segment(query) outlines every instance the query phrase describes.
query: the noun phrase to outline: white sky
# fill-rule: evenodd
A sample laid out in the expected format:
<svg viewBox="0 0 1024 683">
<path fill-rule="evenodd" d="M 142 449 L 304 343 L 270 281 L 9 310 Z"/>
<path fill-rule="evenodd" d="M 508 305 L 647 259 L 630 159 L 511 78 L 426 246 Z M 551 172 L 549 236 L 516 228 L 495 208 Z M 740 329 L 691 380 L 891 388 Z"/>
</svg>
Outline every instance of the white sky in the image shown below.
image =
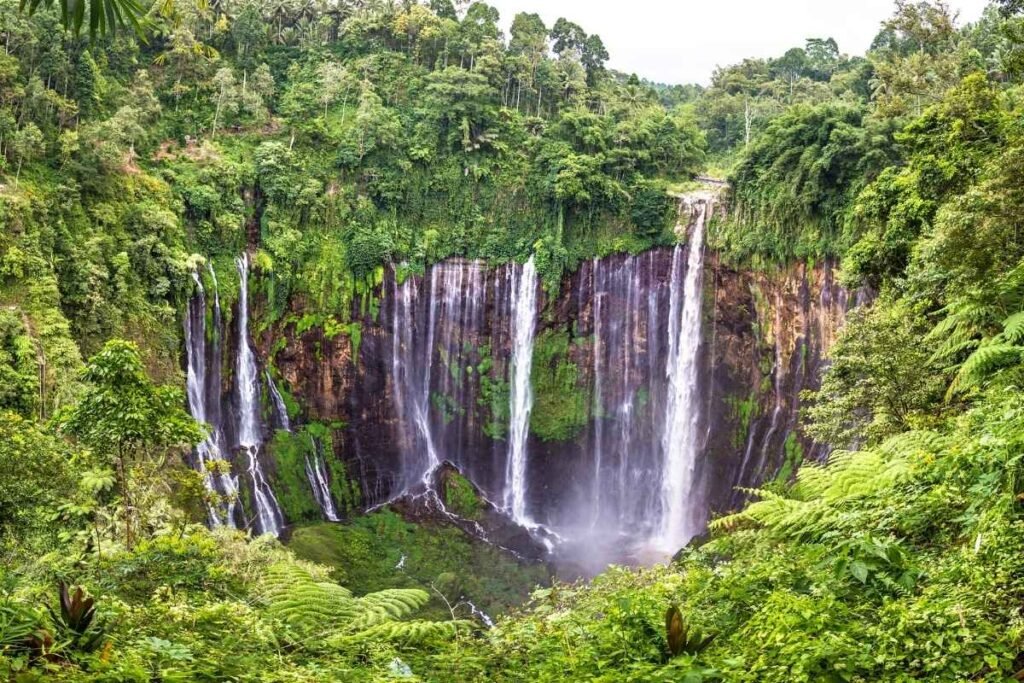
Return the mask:
<svg viewBox="0 0 1024 683">
<path fill-rule="evenodd" d="M 539 13 L 549 28 L 561 15 L 580 25 L 588 33 L 599 33 L 611 57 L 609 67 L 665 83 L 708 83 L 715 66 L 735 63 L 746 57 L 770 57 L 780 55 L 792 46 L 803 46 L 806 37 L 835 38 L 842 52 L 852 55 L 861 54 L 868 48 L 882 21 L 892 14 L 895 2 L 888 0 L 486 0 L 500 11 L 502 28 L 507 32 L 514 15 L 522 11 Z M 959 24 L 975 21 L 988 3 L 984 0 L 949 0 L 950 7 L 960 13 Z"/>
</svg>

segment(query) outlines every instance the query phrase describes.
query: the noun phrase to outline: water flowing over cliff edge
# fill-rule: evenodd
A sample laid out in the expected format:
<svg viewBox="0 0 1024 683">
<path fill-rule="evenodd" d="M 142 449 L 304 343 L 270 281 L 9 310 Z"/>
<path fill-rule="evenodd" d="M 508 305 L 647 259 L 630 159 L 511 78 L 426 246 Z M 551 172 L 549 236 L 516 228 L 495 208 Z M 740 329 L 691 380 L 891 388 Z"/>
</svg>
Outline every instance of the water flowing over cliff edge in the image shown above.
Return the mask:
<svg viewBox="0 0 1024 683">
<path fill-rule="evenodd" d="M 791 475 L 802 459 L 825 457 L 827 446 L 811 442 L 797 427 L 800 391 L 817 386 L 824 357 L 855 298 L 835 283 L 833 263 L 797 264 L 771 273 L 731 269 L 704 247 L 704 231 L 720 210 L 708 193 L 680 200 L 680 246 L 590 260 L 564 278 L 557 293 L 541 289 L 532 262 L 491 267 L 479 261 L 452 258 L 415 275 L 389 266 L 368 307 L 365 300 L 352 304 L 359 335 L 326 333 L 321 326 L 299 332 L 294 323 L 269 328 L 253 340 L 260 368 L 271 367 L 300 407 L 298 422 L 333 424 L 331 439 L 315 442 L 303 465 L 306 492 L 326 520 L 340 516 L 328 480 L 341 470 L 358 486 L 362 507 L 376 506 L 433 483 L 443 462 L 453 464 L 498 511 L 554 541 L 560 555 L 589 574 L 610 561 L 648 562 L 664 558 L 703 530 L 710 513 L 734 508 L 743 499 L 737 488 Z M 221 367 L 246 369 L 241 360 L 215 357 L 247 346 L 237 329 L 217 331 L 205 345 L 196 343 L 201 311 L 209 306 L 209 293 L 197 288 L 188 315 L 190 381 L 206 382 L 192 413 L 214 422 L 214 442 L 237 442 L 251 407 L 229 377 L 217 391 Z M 290 429 L 283 402 L 269 372 L 235 372 L 268 398 L 257 439 L 249 438 L 232 454 L 250 510 L 232 513 L 234 520 L 255 519 L 255 529 L 265 531 L 278 467 L 263 447 L 275 429 Z M 210 486 L 226 490 L 231 480 L 211 477 Z M 231 344 L 218 343 L 224 332 L 236 336 Z M 269 520 L 281 516 L 274 500 Z M 209 444 L 196 456 L 211 459 Z"/>
</svg>

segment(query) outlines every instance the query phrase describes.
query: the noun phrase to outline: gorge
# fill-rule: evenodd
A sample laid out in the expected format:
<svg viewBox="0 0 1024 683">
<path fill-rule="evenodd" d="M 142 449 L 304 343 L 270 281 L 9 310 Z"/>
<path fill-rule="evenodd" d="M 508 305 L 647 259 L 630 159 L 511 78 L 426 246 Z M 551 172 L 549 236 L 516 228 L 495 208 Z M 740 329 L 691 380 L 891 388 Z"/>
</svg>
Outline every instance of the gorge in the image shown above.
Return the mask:
<svg viewBox="0 0 1024 683">
<path fill-rule="evenodd" d="M 800 264 L 768 274 L 732 269 L 704 247 L 705 226 L 723 215 L 714 189 L 679 198 L 679 246 L 587 260 L 553 292 L 541 287 L 532 261 L 491 267 L 480 261 L 453 258 L 414 274 L 399 264 L 386 267 L 376 288 L 351 304 L 357 332 L 326 334 L 323 326 L 299 333 L 294 323 L 254 333 L 257 362 L 248 343 L 248 257 L 239 257 L 240 292 L 231 328 L 225 328 L 215 290 L 209 317 L 213 328 L 205 344 L 200 344 L 209 298 L 198 277 L 185 321 L 192 415 L 215 426 L 211 436 L 196 452 L 197 467 L 226 452 L 242 476 L 207 475 L 207 484 L 225 495 L 240 486 L 240 509 L 223 511 L 230 522 L 277 534 L 283 523 L 300 522 L 277 505 L 273 484 L 281 475 L 272 442 L 275 429 L 292 432 L 292 421 L 273 375 L 291 395 L 297 421 L 334 425 L 327 440 L 311 435 L 301 463 L 307 490 L 324 520 L 340 519 L 331 477 L 345 476 L 357 487 L 363 510 L 390 503 L 417 487 L 430 487 L 441 463 L 451 463 L 496 508 L 549 544 L 560 561 L 588 574 L 610 562 L 645 563 L 669 556 L 702 530 L 710 514 L 734 509 L 743 499 L 739 489 L 790 476 L 803 459 L 821 460 L 829 450 L 797 429 L 801 390 L 816 387 L 825 354 L 856 298 L 835 283 L 831 263 Z M 234 368 L 233 376 L 221 377 L 220 368 Z M 344 465 L 329 470 L 325 458 Z"/>
<path fill-rule="evenodd" d="M 16 682 L 658 683 L 1007 683 L 1024 680 L 1024 44 L 1024 0 L 895 0 L 890 16 L 848 3 L 656 3 L 587 3 L 586 26 L 558 13 L 572 3 L 516 0 L 146 1 L 0 1 L 0 680 Z M 765 39 L 779 54 L 745 56 Z"/>
</svg>

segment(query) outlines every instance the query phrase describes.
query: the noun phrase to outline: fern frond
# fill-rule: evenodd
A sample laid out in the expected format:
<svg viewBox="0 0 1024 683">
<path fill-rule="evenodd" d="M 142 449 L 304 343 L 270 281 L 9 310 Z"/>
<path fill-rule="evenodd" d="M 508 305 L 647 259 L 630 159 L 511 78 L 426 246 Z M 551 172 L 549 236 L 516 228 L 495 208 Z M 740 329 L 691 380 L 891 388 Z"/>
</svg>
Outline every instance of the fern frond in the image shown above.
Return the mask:
<svg viewBox="0 0 1024 683">
<path fill-rule="evenodd" d="M 264 576 L 261 593 L 267 612 L 283 624 L 285 638 L 295 644 L 326 643 L 333 647 L 344 647 L 358 642 L 383 640 L 408 645 L 439 641 L 453 637 L 461 628 L 468 628 L 468 622 L 401 621 L 430 601 L 428 592 L 418 589 L 389 589 L 354 598 L 350 591 L 339 585 L 319 580 L 300 565 L 283 562 L 268 568 Z"/>
<path fill-rule="evenodd" d="M 755 519 L 745 513 L 745 511 L 739 512 L 723 516 L 710 521 L 708 525 L 709 529 L 714 532 L 720 532 L 733 531 L 741 527 L 750 523 L 756 523 Z"/>
<path fill-rule="evenodd" d="M 452 639 L 461 631 L 468 631 L 472 626 L 472 622 L 459 620 L 455 621 L 439 622 L 420 620 L 411 621 L 391 621 L 378 624 L 352 634 L 341 634 L 333 636 L 327 640 L 328 647 L 343 648 L 357 643 L 386 641 L 397 645 L 416 646 L 441 642 Z"/>
<path fill-rule="evenodd" d="M 297 565 L 286 562 L 269 567 L 264 577 L 262 596 L 267 605 L 267 612 L 287 626 L 291 634 L 299 638 L 315 633 L 323 633 L 334 629 L 343 623 L 360 617 L 364 610 L 347 589 L 333 583 L 316 581 L 310 573 Z"/>
<path fill-rule="evenodd" d="M 996 342 L 977 348 L 963 364 L 947 391 L 947 401 L 957 394 L 965 390 L 976 386 L 998 369 L 1021 361 L 1023 348 L 1015 345 L 1002 342 Z"/>
<path fill-rule="evenodd" d="M 950 333 L 934 352 L 928 360 L 933 363 L 956 358 L 966 351 L 975 349 L 982 341 L 971 327 L 958 327 Z"/>
<path fill-rule="evenodd" d="M 429 596 L 425 591 L 417 589 L 390 589 L 366 595 L 356 601 L 359 612 L 347 625 L 348 631 L 360 631 L 388 621 L 397 621 L 407 616 L 426 604 L 429 600 Z"/>
<path fill-rule="evenodd" d="M 1024 340 L 1024 310 L 1009 316 L 1003 323 L 1004 329 L 1002 335 L 1005 341 L 1014 344 L 1021 344 Z"/>
</svg>

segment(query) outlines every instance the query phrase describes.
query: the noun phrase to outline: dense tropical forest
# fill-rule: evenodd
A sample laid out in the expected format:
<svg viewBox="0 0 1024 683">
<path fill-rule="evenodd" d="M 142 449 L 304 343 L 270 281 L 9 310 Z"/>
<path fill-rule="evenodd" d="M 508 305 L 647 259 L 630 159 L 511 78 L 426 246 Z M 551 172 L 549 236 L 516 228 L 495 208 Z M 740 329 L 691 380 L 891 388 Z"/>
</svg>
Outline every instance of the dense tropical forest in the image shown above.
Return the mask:
<svg viewBox="0 0 1024 683">
<path fill-rule="evenodd" d="M 484 1 L 283 0 L 0 2 L 0 561 L 0 674 L 11 681 L 1024 681 L 1024 3 L 998 0 L 974 23 L 961 23 L 943 3 L 898 0 L 865 56 L 849 56 L 829 37 L 814 37 L 778 56 L 718 68 L 707 86 L 659 84 L 610 69 L 603 40 L 572 21 L 521 13 L 508 24 Z M 402 282 L 441 281 L 437 264 L 479 263 L 520 283 L 535 266 L 542 328 L 531 342 L 532 371 L 477 347 L 466 373 L 480 376 L 472 400 L 490 441 L 515 440 L 517 386 L 536 403 L 519 423 L 539 444 L 588 443 L 590 425 L 610 424 L 611 407 L 583 389 L 583 355 L 608 353 L 578 319 L 557 328 L 578 274 L 609 260 L 673 253 L 673 274 L 686 248 L 698 268 L 771 279 L 794 268 L 834 267 L 837 288 L 858 293 L 785 442 L 766 440 L 762 459 L 785 464 L 745 487 L 667 562 L 611 567 L 588 579 L 469 534 L 497 512 L 470 476 L 446 470 L 434 492 L 443 519 L 376 496 L 345 452 L 352 427 L 318 404 L 346 398 L 333 383 L 314 406 L 276 363 L 300 356 L 329 376 L 339 357 L 365 359 L 388 344 L 373 325 L 393 302 L 412 298 Z M 269 383 L 256 410 L 270 435 L 247 462 L 204 458 L 214 420 L 196 411 L 194 343 L 216 344 L 229 323 L 242 326 L 230 360 L 203 365 L 233 377 L 258 367 Z M 703 234 L 678 229 L 680 201 L 696 191 L 717 197 Z M 260 458 L 269 458 L 276 517 L 287 522 L 236 523 L 242 512 L 265 507 Z M 429 392 L 422 403 L 448 423 L 467 410 Z M 770 352 L 758 361 L 767 396 L 782 394 Z M 751 406 L 743 395 L 729 405 L 749 431 Z M 241 473 L 256 481 L 247 491 L 224 483 Z M 766 346 L 778 329 L 753 331 Z M 742 456 L 744 434 L 726 439 Z"/>
</svg>

